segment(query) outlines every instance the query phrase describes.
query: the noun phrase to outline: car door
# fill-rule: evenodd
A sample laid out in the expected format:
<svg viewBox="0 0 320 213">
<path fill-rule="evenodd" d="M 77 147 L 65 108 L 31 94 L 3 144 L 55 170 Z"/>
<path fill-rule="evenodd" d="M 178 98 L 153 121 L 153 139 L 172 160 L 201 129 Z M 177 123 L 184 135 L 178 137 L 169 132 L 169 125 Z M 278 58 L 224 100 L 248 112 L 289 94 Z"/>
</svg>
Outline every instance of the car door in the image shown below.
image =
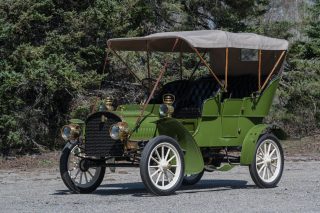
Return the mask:
<svg viewBox="0 0 320 213">
<path fill-rule="evenodd" d="M 241 113 L 242 103 L 242 99 L 233 99 L 229 98 L 231 99 L 226 99 L 222 102 L 221 111 L 221 117 L 222 133 L 222 137 L 234 138 L 238 136 L 240 132 L 239 131 L 239 117 Z"/>
</svg>

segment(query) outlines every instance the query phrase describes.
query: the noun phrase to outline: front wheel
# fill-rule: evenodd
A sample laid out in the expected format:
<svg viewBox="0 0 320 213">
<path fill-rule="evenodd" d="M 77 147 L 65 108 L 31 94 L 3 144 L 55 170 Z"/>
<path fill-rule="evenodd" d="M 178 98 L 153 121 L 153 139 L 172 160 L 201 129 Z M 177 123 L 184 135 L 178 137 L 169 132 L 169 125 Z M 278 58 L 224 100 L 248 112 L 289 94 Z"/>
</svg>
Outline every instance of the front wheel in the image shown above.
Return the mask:
<svg viewBox="0 0 320 213">
<path fill-rule="evenodd" d="M 272 188 L 277 185 L 281 178 L 284 166 L 284 157 L 282 148 L 277 138 L 272 134 L 264 134 L 258 141 L 256 146 L 255 155 L 253 161 L 249 167 L 250 174 L 253 180 L 258 187 L 263 188 Z"/>
<path fill-rule="evenodd" d="M 183 179 L 184 173 L 184 158 L 183 153 L 179 145 L 173 138 L 166 136 L 158 136 L 148 142 L 143 151 L 140 163 L 140 172 L 142 180 L 147 189 L 152 193 L 156 195 L 168 195 L 174 193 L 181 185 Z"/>
<path fill-rule="evenodd" d="M 89 167 L 87 161 L 83 157 L 83 153 L 82 148 L 75 144 L 68 143 L 64 148 L 61 155 L 60 160 L 60 171 L 61 177 L 63 181 L 67 188 L 76 193 L 90 193 L 94 191 L 100 185 L 103 180 L 105 173 L 105 167 Z"/>
</svg>

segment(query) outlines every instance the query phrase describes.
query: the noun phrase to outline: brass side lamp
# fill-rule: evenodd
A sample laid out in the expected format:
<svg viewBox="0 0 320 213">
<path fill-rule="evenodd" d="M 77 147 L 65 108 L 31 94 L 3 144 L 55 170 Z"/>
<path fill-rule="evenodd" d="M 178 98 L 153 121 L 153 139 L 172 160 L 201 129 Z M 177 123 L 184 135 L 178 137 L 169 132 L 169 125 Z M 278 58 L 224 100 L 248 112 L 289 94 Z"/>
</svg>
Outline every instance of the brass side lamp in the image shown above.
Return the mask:
<svg viewBox="0 0 320 213">
<path fill-rule="evenodd" d="M 172 94 L 164 94 L 163 97 L 163 104 L 160 105 L 159 112 L 161 117 L 172 117 L 172 115 L 174 112 L 174 107 L 171 105 L 173 104 L 175 100 L 175 96 Z"/>
<path fill-rule="evenodd" d="M 114 99 L 112 97 L 108 96 L 106 99 L 105 104 L 106 102 L 106 107 L 107 111 L 114 111 L 113 103 Z"/>
</svg>

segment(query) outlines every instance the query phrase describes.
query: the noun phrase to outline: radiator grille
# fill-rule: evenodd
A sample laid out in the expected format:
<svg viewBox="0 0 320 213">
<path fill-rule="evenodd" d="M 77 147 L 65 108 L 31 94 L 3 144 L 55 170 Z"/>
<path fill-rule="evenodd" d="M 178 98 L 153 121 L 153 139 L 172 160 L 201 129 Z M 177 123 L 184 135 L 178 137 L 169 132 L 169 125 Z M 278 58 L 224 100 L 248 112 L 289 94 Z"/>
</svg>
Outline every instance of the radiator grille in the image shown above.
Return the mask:
<svg viewBox="0 0 320 213">
<path fill-rule="evenodd" d="M 90 115 L 86 121 L 85 138 L 85 152 L 87 156 L 101 157 L 112 156 L 121 156 L 123 153 L 123 146 L 121 141 L 112 139 L 109 134 L 109 130 L 111 126 L 116 123 L 122 121 L 119 117 L 112 113 L 108 112 L 97 112 L 97 113 Z M 105 122 L 102 122 L 102 116 L 105 116 Z"/>
</svg>

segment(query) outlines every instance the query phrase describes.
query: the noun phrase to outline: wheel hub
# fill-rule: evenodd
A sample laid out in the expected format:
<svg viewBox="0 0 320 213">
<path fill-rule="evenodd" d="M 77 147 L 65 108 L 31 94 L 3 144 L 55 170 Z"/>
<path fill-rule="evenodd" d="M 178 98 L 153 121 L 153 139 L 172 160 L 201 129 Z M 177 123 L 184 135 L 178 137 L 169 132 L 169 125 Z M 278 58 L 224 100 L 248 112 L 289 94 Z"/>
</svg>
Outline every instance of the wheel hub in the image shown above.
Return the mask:
<svg viewBox="0 0 320 213">
<path fill-rule="evenodd" d="M 269 156 L 265 156 L 264 161 L 266 165 L 270 165 L 271 163 L 271 157 Z"/>
<path fill-rule="evenodd" d="M 79 163 L 79 167 L 82 172 L 84 172 L 88 171 L 89 167 L 88 161 L 86 159 L 82 159 Z"/>
<path fill-rule="evenodd" d="M 169 161 L 168 163 L 166 160 L 162 159 L 160 162 L 159 167 L 161 172 L 162 171 L 167 171 L 170 167 Z"/>
</svg>

